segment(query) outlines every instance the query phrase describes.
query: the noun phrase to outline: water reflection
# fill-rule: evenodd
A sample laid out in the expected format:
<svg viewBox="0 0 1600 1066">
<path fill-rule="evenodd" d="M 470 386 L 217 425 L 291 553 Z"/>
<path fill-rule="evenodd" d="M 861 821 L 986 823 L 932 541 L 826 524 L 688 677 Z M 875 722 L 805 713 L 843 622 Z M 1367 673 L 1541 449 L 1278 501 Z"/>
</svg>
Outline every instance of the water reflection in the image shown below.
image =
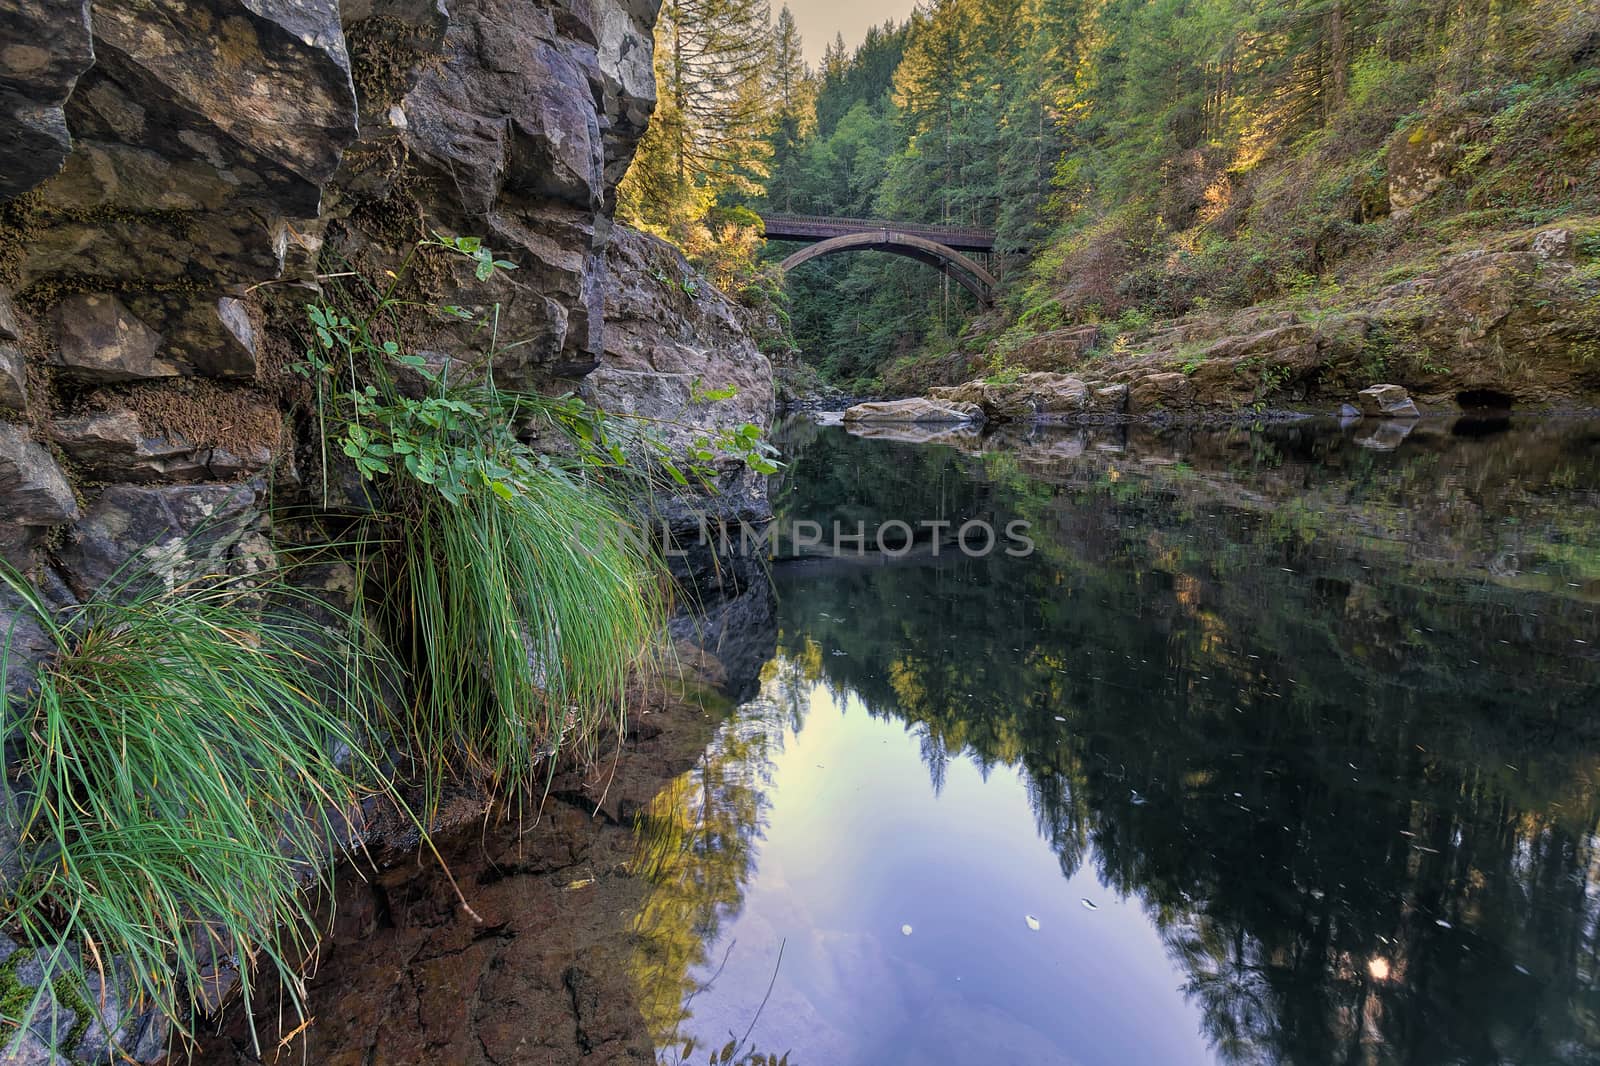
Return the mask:
<svg viewBox="0 0 1600 1066">
<path fill-rule="evenodd" d="M 638 820 L 639 851 L 632 872 L 648 877 L 653 889 L 634 922 L 636 946 L 629 966 L 638 983 L 640 1010 L 658 1047 L 671 1051 L 675 1057 L 663 1061 L 690 1061 L 697 1044 L 692 1030 L 686 1031 L 696 998 L 712 990 L 721 968 L 707 975 L 711 950 L 721 942 L 724 924 L 737 919 L 749 880 L 755 869 L 756 848 L 766 824 L 773 752 L 778 736 L 769 699 L 762 697 L 744 706 L 738 718 L 726 727 L 693 770 L 676 779 L 655 798 Z"/>
<path fill-rule="evenodd" d="M 788 436 L 792 464 L 774 493 L 783 518 L 876 523 L 888 518 L 1027 519 L 1039 548 L 1030 559 L 914 556 L 892 566 L 810 564 L 778 570 L 779 659 L 703 761 L 650 808 L 641 859 L 656 888 L 639 921 L 635 967 L 663 1061 L 701 1061 L 756 1021 L 751 1042 L 805 1063 L 975 1062 L 1600 1062 L 1600 624 L 1600 429 L 1557 423 L 1476 437 L 1425 425 L 1383 451 L 1360 428 L 1296 427 L 1265 433 L 1038 433 L 914 445 L 798 426 Z M 756 1018 L 781 943 L 786 947 L 770 1001 Z"/>
</svg>

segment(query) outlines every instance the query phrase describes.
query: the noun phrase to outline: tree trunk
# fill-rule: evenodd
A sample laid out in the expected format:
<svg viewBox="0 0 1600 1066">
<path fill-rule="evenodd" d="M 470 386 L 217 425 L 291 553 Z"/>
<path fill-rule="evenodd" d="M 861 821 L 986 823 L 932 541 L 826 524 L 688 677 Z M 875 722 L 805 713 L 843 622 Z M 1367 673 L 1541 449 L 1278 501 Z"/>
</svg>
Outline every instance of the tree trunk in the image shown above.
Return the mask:
<svg viewBox="0 0 1600 1066">
<path fill-rule="evenodd" d="M 1330 12 L 1328 32 L 1331 52 L 1332 80 L 1332 91 L 1326 110 L 1330 114 L 1345 101 L 1348 85 L 1348 29 L 1343 0 L 1333 0 Z"/>
</svg>

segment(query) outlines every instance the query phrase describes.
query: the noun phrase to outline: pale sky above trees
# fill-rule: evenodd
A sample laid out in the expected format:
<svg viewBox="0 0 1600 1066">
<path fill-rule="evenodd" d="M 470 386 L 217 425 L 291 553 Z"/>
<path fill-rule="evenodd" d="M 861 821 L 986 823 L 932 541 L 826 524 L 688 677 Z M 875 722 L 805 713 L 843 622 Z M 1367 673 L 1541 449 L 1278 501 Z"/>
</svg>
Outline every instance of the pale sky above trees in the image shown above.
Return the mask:
<svg viewBox="0 0 1600 1066">
<path fill-rule="evenodd" d="M 804 52 L 807 62 L 814 68 L 820 65 L 825 47 L 834 39 L 836 33 L 842 33 L 847 49 L 853 51 L 860 43 L 868 28 L 890 19 L 900 22 L 909 16 L 915 0 L 773 0 L 774 13 L 786 1 L 794 16 L 804 41 Z"/>
</svg>

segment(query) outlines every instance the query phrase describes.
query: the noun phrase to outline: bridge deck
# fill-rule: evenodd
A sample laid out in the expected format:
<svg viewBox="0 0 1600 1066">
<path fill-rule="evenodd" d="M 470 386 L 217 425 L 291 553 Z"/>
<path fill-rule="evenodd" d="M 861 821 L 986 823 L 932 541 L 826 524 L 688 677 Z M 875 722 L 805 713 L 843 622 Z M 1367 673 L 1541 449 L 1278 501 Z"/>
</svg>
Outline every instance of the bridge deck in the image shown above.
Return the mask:
<svg viewBox="0 0 1600 1066">
<path fill-rule="evenodd" d="M 813 243 L 836 237 L 877 230 L 889 230 L 913 235 L 937 242 L 955 250 L 988 252 L 994 250 L 995 238 L 994 232 L 977 228 L 896 222 L 888 220 L 776 214 L 763 216 L 766 238 L 773 240 Z"/>
</svg>

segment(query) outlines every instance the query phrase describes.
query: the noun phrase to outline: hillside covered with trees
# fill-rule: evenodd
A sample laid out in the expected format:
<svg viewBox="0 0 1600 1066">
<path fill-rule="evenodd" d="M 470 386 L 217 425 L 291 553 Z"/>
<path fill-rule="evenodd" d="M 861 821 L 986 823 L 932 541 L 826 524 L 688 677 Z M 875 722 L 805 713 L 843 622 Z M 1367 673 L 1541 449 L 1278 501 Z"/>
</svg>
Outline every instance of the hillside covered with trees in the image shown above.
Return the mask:
<svg viewBox="0 0 1600 1066">
<path fill-rule="evenodd" d="M 873 30 L 853 52 L 836 39 L 817 72 L 803 66 L 793 19 L 750 0 L 674 0 L 663 9 L 656 62 L 662 103 L 623 194 L 623 216 L 679 242 L 726 286 L 787 311 L 786 341 L 829 380 L 857 388 L 909 391 L 977 376 L 1129 358 L 1163 345 L 1177 364 L 1186 360 L 1165 335 L 1179 318 L 1188 337 L 1246 331 L 1227 315 L 1261 307 L 1305 320 L 1375 299 L 1385 287 L 1432 270 L 1445 255 L 1558 223 L 1571 228 L 1577 285 L 1591 297 L 1600 251 L 1600 8 L 1557 0 L 1019 0 L 929 0 L 903 22 Z M 987 226 L 998 232 L 1005 294 L 992 315 L 924 265 L 876 253 L 822 258 L 783 285 L 762 266 L 793 248 L 762 245 L 749 209 Z M 1033 337 L 1077 330 L 1041 356 Z M 1375 359 L 1406 347 L 1405 338 L 1386 338 Z"/>
</svg>

